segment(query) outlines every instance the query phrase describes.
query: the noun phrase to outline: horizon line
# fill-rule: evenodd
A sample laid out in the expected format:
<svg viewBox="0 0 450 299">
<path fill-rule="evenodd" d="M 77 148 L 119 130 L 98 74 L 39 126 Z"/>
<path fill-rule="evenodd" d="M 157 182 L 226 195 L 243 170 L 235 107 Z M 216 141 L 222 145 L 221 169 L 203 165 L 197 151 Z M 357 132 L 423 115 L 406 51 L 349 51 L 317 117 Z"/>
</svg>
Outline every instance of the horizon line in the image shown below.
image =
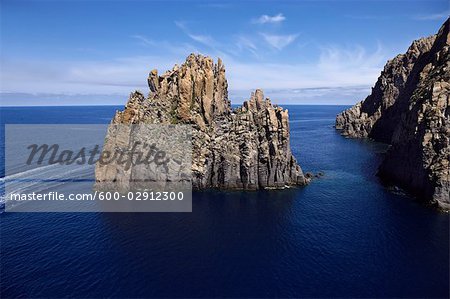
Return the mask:
<svg viewBox="0 0 450 299">
<path fill-rule="evenodd" d="M 125 105 L 119 104 L 98 104 L 96 105 L 31 105 L 33 106 L 27 105 L 0 105 L 0 108 L 25 108 L 44 107 L 112 107 L 121 106 L 125 107 Z M 287 106 L 352 106 L 352 104 L 294 104 L 290 103 L 292 104 L 275 104 L 278 106 L 282 106 L 280 105 Z M 242 105 L 242 103 L 240 104 L 231 104 L 231 106 L 236 105 Z"/>
</svg>

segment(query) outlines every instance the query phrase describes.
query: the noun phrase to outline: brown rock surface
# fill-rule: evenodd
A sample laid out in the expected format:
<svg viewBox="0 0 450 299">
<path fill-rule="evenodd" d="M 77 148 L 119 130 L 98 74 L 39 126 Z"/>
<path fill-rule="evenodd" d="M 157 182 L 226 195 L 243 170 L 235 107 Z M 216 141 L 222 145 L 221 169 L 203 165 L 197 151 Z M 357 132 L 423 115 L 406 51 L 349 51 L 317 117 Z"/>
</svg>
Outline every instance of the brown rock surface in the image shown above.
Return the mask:
<svg viewBox="0 0 450 299">
<path fill-rule="evenodd" d="M 150 91 L 148 98 L 139 92 L 132 93 L 123 111 L 118 111 L 112 120 L 112 124 L 192 124 L 192 186 L 197 189 L 213 188 L 230 189 L 282 188 L 286 186 L 303 185 L 308 181 L 304 176 L 300 167 L 291 153 L 290 144 L 288 111 L 281 108 L 272 106 L 269 99 L 264 98 L 262 90 L 256 90 L 248 101 L 238 108 L 233 110 L 228 99 L 227 83 L 224 66 L 220 58 L 215 65 L 212 58 L 191 54 L 183 64 L 159 76 L 156 70 L 150 72 L 148 80 Z M 105 168 L 97 167 L 96 176 L 98 181 L 120 179 L 108 177 Z M 114 141 L 106 140 L 106 143 Z"/>
</svg>

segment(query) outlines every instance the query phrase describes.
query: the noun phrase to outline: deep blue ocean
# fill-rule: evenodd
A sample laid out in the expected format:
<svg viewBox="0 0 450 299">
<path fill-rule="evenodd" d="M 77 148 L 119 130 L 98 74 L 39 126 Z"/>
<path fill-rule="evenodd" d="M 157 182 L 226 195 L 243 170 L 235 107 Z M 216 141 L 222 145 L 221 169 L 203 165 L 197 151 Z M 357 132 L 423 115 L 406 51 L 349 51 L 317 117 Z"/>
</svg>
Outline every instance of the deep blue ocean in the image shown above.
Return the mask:
<svg viewBox="0 0 450 299">
<path fill-rule="evenodd" d="M 333 129 L 335 115 L 347 107 L 339 106 L 287 106 L 290 112 L 292 149 L 304 171 L 323 171 L 325 175 L 306 187 L 280 191 L 236 192 L 209 191 L 193 193 L 193 213 L 0 213 L 1 252 L 0 297 L 303 297 L 449 297 L 449 215 L 419 203 L 401 192 L 386 189 L 374 174 L 387 146 L 370 141 L 346 139 Z M 118 107 L 57 107 L 1 108 L 1 145 L 4 139 L 3 123 L 74 123 L 81 124 L 108 123 Z M 0 153 L 3 166 L 4 149 Z"/>
</svg>

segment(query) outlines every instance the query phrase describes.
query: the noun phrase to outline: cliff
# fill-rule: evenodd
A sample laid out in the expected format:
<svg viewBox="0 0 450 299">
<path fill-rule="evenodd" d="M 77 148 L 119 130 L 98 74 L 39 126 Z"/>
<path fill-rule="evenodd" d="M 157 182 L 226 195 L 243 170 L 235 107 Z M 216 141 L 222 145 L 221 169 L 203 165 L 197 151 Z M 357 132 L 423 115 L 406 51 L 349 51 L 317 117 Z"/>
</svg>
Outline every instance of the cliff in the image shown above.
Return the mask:
<svg viewBox="0 0 450 299">
<path fill-rule="evenodd" d="M 361 138 L 368 137 L 391 145 L 379 169 L 378 175 L 388 182 L 396 184 L 414 193 L 420 198 L 446 209 L 450 208 L 450 90 L 450 37 L 449 32 L 450 22 L 448 18 L 436 35 L 414 41 L 405 54 L 399 55 L 387 63 L 370 94 L 365 100 L 338 115 L 336 119 L 336 126 L 345 136 Z"/>
<path fill-rule="evenodd" d="M 112 120 L 112 124 L 186 124 L 192 126 L 192 184 L 195 189 L 215 188 L 224 189 L 240 189 L 281 188 L 294 185 L 305 185 L 307 181 L 291 152 L 290 144 L 288 111 L 272 105 L 269 99 L 265 98 L 261 90 L 256 90 L 242 106 L 233 110 L 228 99 L 228 86 L 225 74 L 225 68 L 220 58 L 216 65 L 211 58 L 191 54 L 181 66 L 176 66 L 159 77 L 156 69 L 151 71 L 148 78 L 150 93 L 146 98 L 140 91 L 132 93 L 123 111 L 118 111 Z M 121 180 L 120 171 L 110 172 L 104 167 L 96 167 L 96 181 Z M 110 147 L 115 138 L 107 138 L 106 145 Z"/>
</svg>

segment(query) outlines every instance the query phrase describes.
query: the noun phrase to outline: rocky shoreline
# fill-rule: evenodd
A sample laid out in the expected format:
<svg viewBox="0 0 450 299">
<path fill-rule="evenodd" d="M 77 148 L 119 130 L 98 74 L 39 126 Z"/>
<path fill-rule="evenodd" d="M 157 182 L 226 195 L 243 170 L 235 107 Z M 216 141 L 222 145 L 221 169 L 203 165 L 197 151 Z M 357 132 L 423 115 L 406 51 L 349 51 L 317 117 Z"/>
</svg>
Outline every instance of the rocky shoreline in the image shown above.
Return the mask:
<svg viewBox="0 0 450 299">
<path fill-rule="evenodd" d="M 384 181 L 400 186 L 423 200 L 445 209 L 450 209 L 450 35 L 450 22 L 448 18 L 436 35 L 414 41 L 405 54 L 399 55 L 387 63 L 370 94 L 365 100 L 338 115 L 335 127 L 345 136 L 353 138 L 370 138 L 391 145 L 377 173 Z"/>
</svg>

